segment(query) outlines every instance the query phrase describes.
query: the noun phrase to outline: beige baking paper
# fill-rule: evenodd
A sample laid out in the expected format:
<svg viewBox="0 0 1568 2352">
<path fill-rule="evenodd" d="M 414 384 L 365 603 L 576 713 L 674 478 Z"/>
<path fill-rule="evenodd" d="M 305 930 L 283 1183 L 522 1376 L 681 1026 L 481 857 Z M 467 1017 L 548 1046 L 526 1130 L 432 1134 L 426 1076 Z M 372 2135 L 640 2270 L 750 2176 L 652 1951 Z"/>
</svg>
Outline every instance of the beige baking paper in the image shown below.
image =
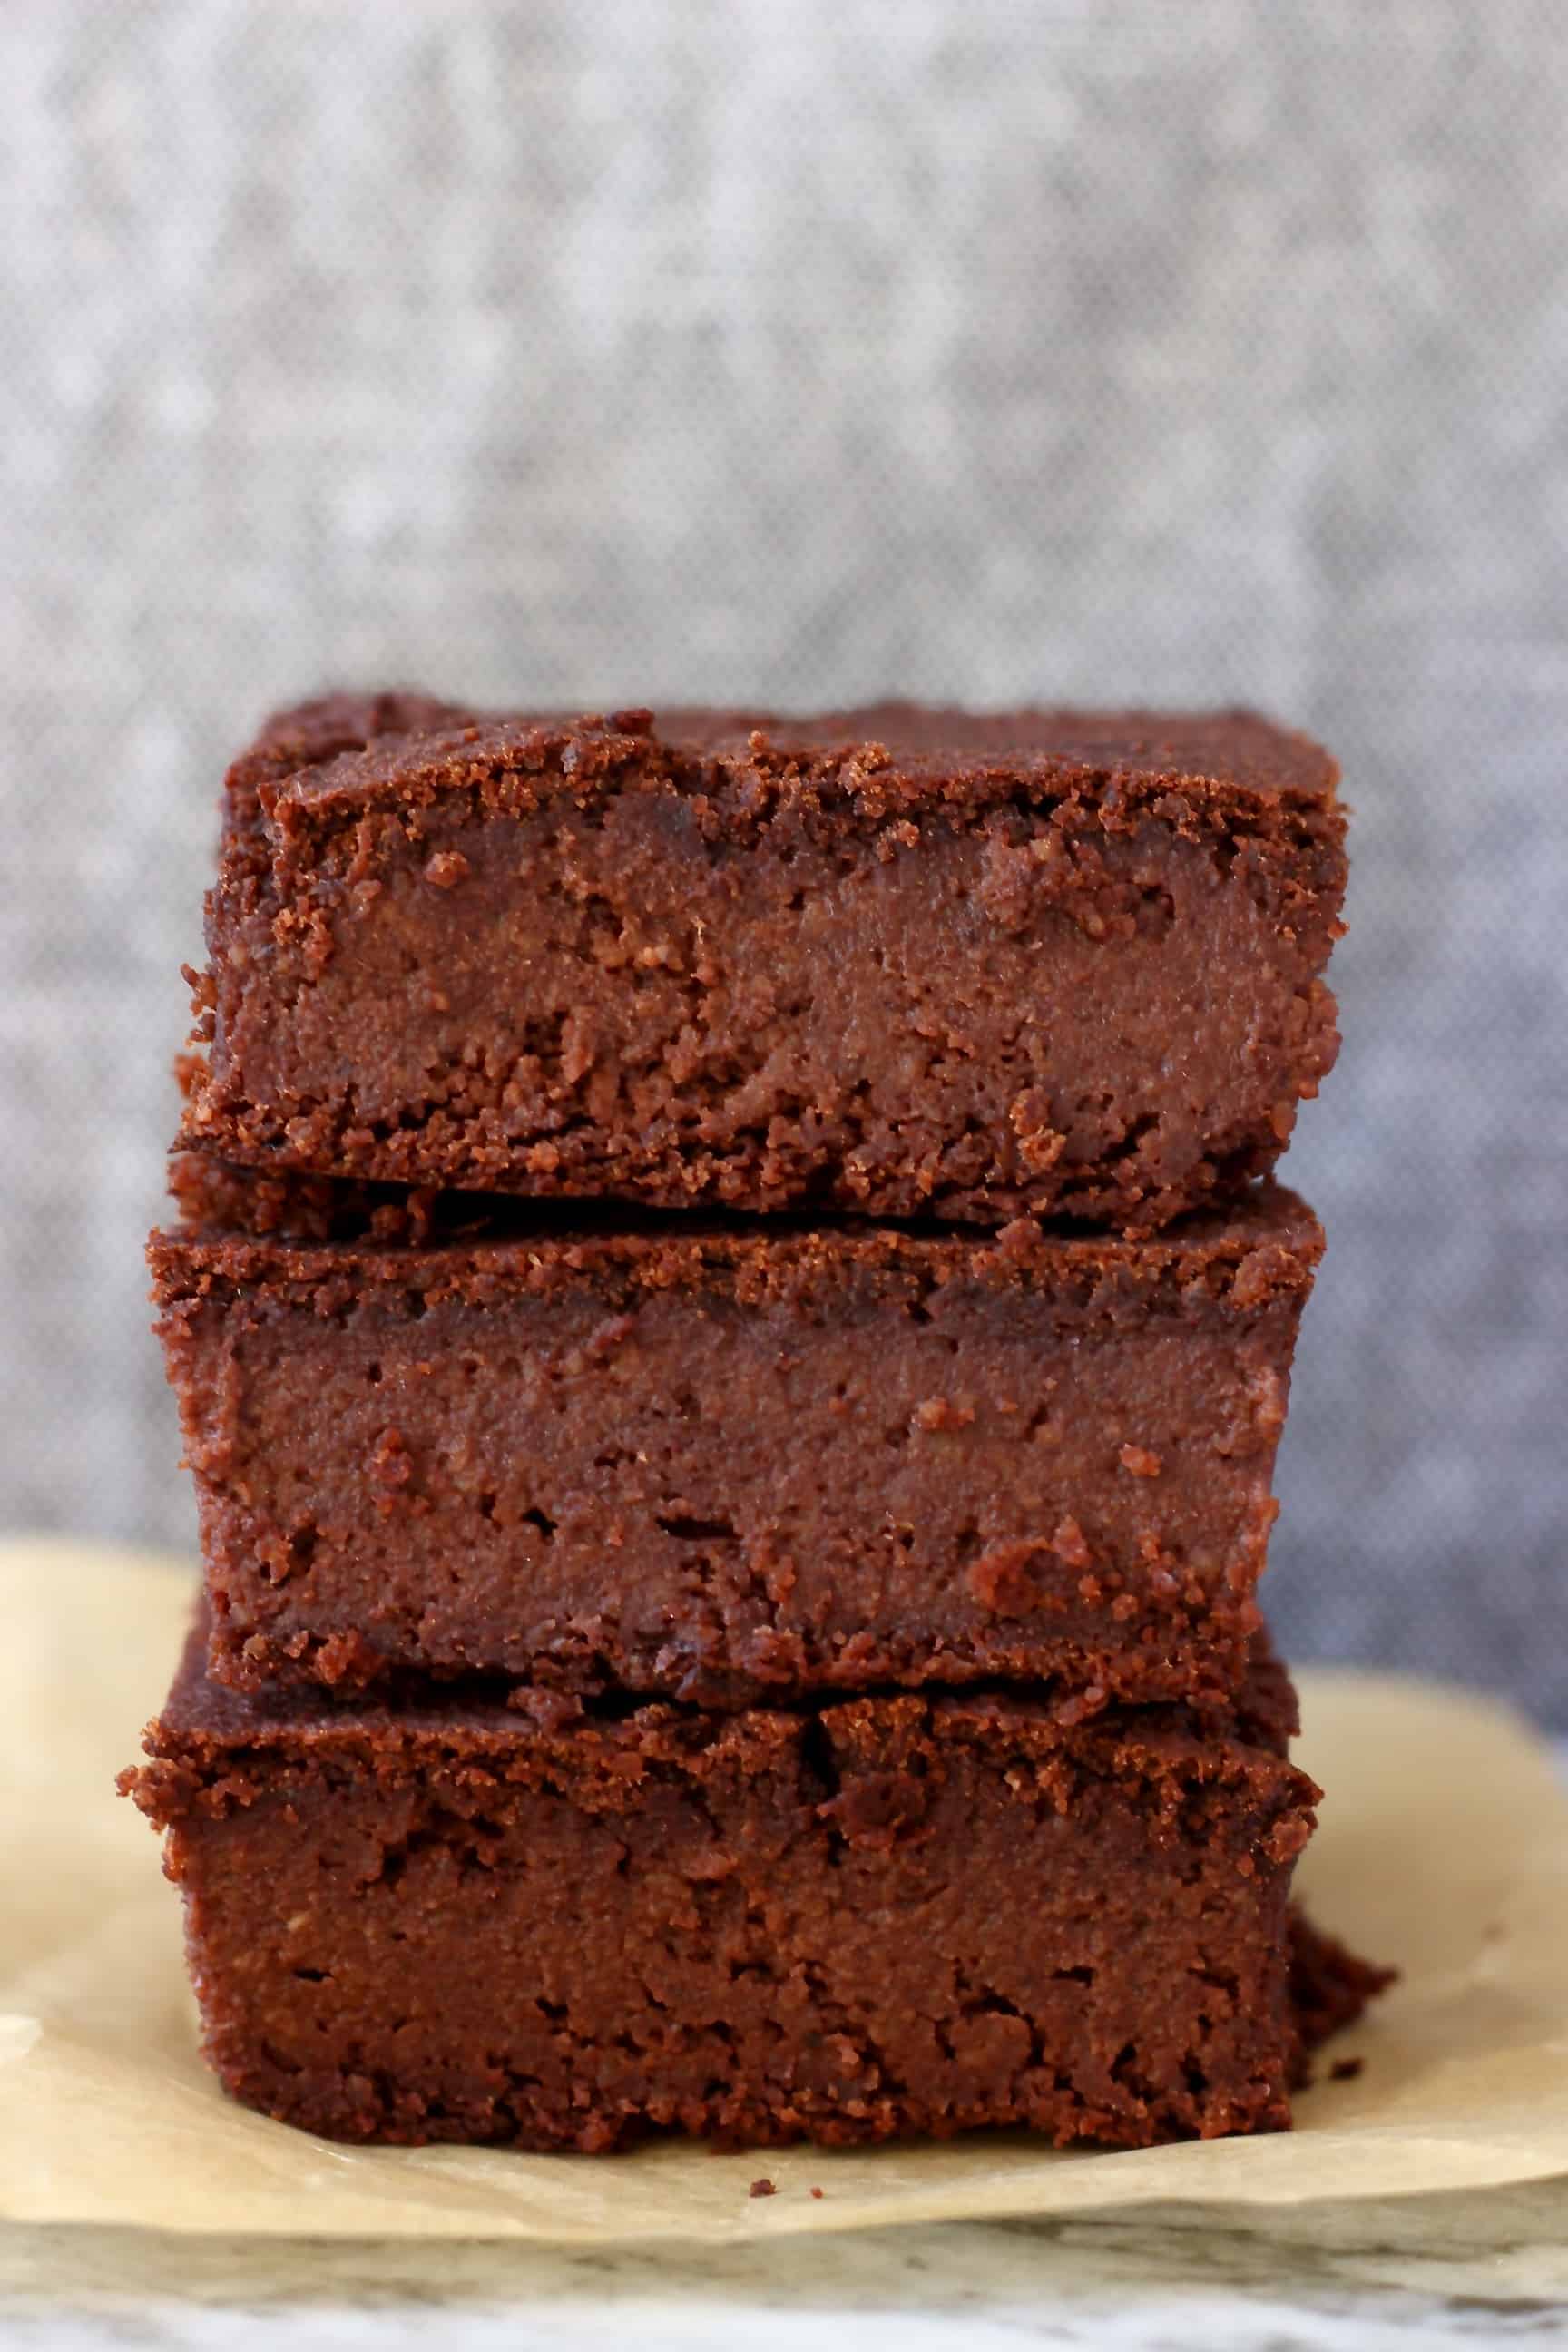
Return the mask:
<svg viewBox="0 0 1568 2352">
<path fill-rule="evenodd" d="M 0 1906 L 0 2212 L 19 2220 L 298 2235 L 740 2241 L 809 2230 L 1126 2207 L 1174 2200 L 1265 2205 L 1515 2182 L 1568 2169 L 1568 1806 L 1548 1753 L 1515 1717 L 1467 1694 L 1384 1675 L 1303 1675 L 1303 1761 L 1329 1791 L 1301 1882 L 1317 1918 L 1369 1955 L 1398 1964 L 1405 1980 L 1330 2053 L 1365 2061 L 1356 2080 L 1322 2083 L 1300 2099 L 1295 2134 L 1131 2152 L 1058 2153 L 1013 2137 L 859 2153 L 800 2150 L 725 2157 L 665 2143 L 627 2158 L 530 2157 L 489 2150 L 346 2150 L 228 2105 L 202 2069 L 182 1966 L 178 1897 L 162 1879 L 153 1833 L 112 1786 L 163 1696 L 191 1590 L 176 1563 L 41 1541 L 0 1547 L 0 1785 L 5 1827 Z M 747 2186 L 764 2172 L 778 2193 L 752 2200 Z"/>
</svg>

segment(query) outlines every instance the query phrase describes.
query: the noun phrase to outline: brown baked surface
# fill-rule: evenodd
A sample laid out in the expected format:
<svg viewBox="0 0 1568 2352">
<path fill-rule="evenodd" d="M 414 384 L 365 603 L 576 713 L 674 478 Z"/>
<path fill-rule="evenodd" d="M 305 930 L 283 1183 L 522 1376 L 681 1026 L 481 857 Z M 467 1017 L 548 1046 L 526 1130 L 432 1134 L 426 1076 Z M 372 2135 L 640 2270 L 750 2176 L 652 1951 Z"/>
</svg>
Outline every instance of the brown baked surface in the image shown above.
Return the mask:
<svg viewBox="0 0 1568 2352">
<path fill-rule="evenodd" d="M 655 1706 L 616 1719 L 537 1695 L 527 1711 L 467 1699 L 347 1710 L 316 1696 L 240 1695 L 208 1681 L 199 1628 L 142 1765 L 121 1781 L 167 1837 L 166 1868 L 182 1886 L 207 2058 L 232 2095 L 329 2137 L 609 2151 L 652 2131 L 709 2135 L 733 2144 L 860 2141 L 1003 2125 L 1121 2146 L 1286 2126 L 1302 2049 L 1296 2014 L 1343 2020 L 1371 1986 L 1304 1945 L 1292 1990 L 1287 1891 L 1318 1792 L 1281 1755 L 1295 1702 L 1281 1668 L 1262 1659 L 1229 1724 L 1198 1727 L 1179 1708 L 1114 1711 L 1072 1727 L 1018 1693 L 862 1697 L 814 1712 L 697 1714 Z"/>
<path fill-rule="evenodd" d="M 1274 1184 L 1153 1237 L 1086 1236 L 1018 1222 L 997 1235 L 658 1218 L 577 1231 L 473 1199 L 394 1205 L 323 1187 L 215 1176 L 198 1160 L 186 1209 L 275 1229 L 254 1240 L 203 1224 L 152 1241 L 161 1330 L 196 1485 L 220 1676 L 245 1685 L 276 1675 L 362 1688 L 395 1675 L 485 1675 L 731 1704 L 819 1689 L 1052 1676 L 1088 1710 L 1109 1698 L 1226 1698 L 1243 1669 L 1273 1514 L 1271 1478 L 1298 1323 L 1322 1242 L 1310 1211 Z M 342 1234 L 356 1214 L 372 1235 L 422 1217 L 423 1244 Z M 288 1223 L 339 1238 L 289 1240 Z"/>
<path fill-rule="evenodd" d="M 184 1139 L 239 1162 L 449 1188 L 1000 1223 L 1025 1210 L 1151 1228 L 1273 1163 L 1337 1050 L 1333 1000 L 1322 982 L 1344 887 L 1343 817 L 1328 754 L 1255 716 L 1030 711 L 991 717 L 892 704 L 800 720 L 729 711 L 493 719 L 414 695 L 335 698 L 276 719 L 229 773 L 221 872 L 208 904 L 209 971 L 195 982 L 208 1062 L 194 1070 Z"/>
</svg>

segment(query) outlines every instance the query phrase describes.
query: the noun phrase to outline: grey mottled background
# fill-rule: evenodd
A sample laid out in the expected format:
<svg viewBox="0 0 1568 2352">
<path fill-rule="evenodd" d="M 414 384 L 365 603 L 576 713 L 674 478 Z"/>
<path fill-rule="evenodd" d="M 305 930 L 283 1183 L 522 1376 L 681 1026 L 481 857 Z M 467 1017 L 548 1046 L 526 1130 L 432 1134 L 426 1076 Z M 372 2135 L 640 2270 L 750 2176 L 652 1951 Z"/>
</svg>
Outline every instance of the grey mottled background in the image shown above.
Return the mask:
<svg viewBox="0 0 1568 2352">
<path fill-rule="evenodd" d="M 1331 1248 L 1300 1360 L 1270 1599 L 1289 1644 L 1483 1677 L 1568 1721 L 1568 1437 L 1564 1431 L 1568 648 L 1568 10 L 1552 0 L 560 0 L 516 7 L 458 0 L 11 0 L 0 12 L 0 595 L 5 915 L 0 986 L 4 1520 L 188 1543 L 192 1518 L 145 1316 L 140 1240 L 157 1206 L 177 1044 L 221 763 L 266 706 L 331 681 L 404 679 L 500 701 L 753 698 L 802 707 L 899 689 L 988 703 L 1026 696 L 1258 700 L 1340 750 L 1358 816 L 1352 936 L 1337 961 L 1348 1047 L 1289 1163 L 1330 1225 Z"/>
</svg>

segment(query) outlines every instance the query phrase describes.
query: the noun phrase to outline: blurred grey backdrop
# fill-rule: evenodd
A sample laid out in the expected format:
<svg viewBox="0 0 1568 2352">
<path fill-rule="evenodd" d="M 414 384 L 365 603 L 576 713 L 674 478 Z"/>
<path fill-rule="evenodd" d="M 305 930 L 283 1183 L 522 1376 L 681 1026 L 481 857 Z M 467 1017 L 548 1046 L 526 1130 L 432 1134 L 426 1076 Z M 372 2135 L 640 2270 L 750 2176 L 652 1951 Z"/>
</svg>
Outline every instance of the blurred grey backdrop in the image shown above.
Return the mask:
<svg viewBox="0 0 1568 2352">
<path fill-rule="evenodd" d="M 147 1319 L 140 1244 L 158 1205 L 179 1043 L 221 766 L 267 707 L 332 682 L 405 680 L 502 703 L 742 698 L 800 707 L 900 690 L 990 704 L 1027 697 L 1255 701 L 1321 734 L 1342 755 L 1356 814 L 1352 935 L 1336 960 L 1346 1051 L 1289 1165 L 1330 1226 L 1331 1250 L 1300 1358 L 1269 1600 L 1288 1645 L 1485 1679 L 1568 1721 L 1568 1434 L 1564 1434 L 1568 645 L 1568 10 L 1553 0 L 11 0 L 0 13 L 4 282 L 0 692 L 6 904 L 0 986 L 4 1521 L 190 1545 L 193 1518 Z"/>
</svg>

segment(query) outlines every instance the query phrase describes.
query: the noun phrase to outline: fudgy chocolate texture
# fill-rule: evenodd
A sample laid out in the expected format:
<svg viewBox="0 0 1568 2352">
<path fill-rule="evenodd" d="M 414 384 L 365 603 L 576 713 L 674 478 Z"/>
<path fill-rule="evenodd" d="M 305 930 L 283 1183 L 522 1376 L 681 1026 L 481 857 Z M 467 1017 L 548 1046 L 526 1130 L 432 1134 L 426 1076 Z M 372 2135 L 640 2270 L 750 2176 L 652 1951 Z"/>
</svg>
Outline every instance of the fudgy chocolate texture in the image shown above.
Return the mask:
<svg viewBox="0 0 1568 2352">
<path fill-rule="evenodd" d="M 861 2141 L 1003 2125 L 1122 2146 L 1286 2126 L 1315 1968 L 1308 1948 L 1292 1990 L 1287 1889 L 1319 1792 L 1281 1755 L 1294 1701 L 1281 1670 L 1264 1661 L 1227 1726 L 1196 1728 L 1180 1708 L 1115 1712 L 1069 1728 L 1019 1694 L 860 1698 L 816 1713 L 687 1714 L 655 1706 L 616 1721 L 542 1698 L 530 1715 L 478 1702 L 383 1708 L 231 1693 L 206 1679 L 199 1632 L 142 1766 L 121 1782 L 168 1836 L 165 1867 L 185 1894 L 188 1948 L 209 2062 L 233 2096 L 332 2138 L 608 2151 L 653 2131 L 710 2135 L 733 2144 Z"/>
<path fill-rule="evenodd" d="M 732 712 L 621 713 L 610 719 L 479 719 L 415 695 L 314 704 L 277 719 L 229 774 L 222 863 L 208 908 L 209 971 L 195 982 L 208 1063 L 193 1066 L 184 1140 L 241 1162 L 434 1186 L 1002 1223 L 1023 1211 L 1151 1228 L 1273 1163 L 1337 1049 L 1333 1001 L 1322 982 L 1344 887 L 1343 818 L 1328 755 L 1257 717 L 1029 711 L 994 718 L 891 704 L 803 721 Z"/>
<path fill-rule="evenodd" d="M 670 1217 L 596 1232 L 534 1228 L 483 1239 L 483 1202 L 356 1205 L 373 1234 L 398 1220 L 428 1233 L 467 1212 L 481 1232 L 441 1240 L 243 1238 L 210 1228 L 155 1236 L 151 1250 L 163 1336 L 197 1487 L 219 1675 L 243 1685 L 279 1675 L 363 1688 L 390 1675 L 475 1673 L 726 1703 L 836 1687 L 1051 1676 L 1083 1711 L 1120 1698 L 1226 1698 L 1243 1669 L 1272 1517 L 1271 1475 L 1297 1328 L 1322 1239 L 1296 1197 L 1272 1185 L 1153 1238 L 1062 1236 L 1022 1220 L 995 1235 L 725 1224 Z M 208 1201 L 227 1218 L 331 1232 L 352 1214 L 355 1197 L 226 1176 Z"/>
</svg>

